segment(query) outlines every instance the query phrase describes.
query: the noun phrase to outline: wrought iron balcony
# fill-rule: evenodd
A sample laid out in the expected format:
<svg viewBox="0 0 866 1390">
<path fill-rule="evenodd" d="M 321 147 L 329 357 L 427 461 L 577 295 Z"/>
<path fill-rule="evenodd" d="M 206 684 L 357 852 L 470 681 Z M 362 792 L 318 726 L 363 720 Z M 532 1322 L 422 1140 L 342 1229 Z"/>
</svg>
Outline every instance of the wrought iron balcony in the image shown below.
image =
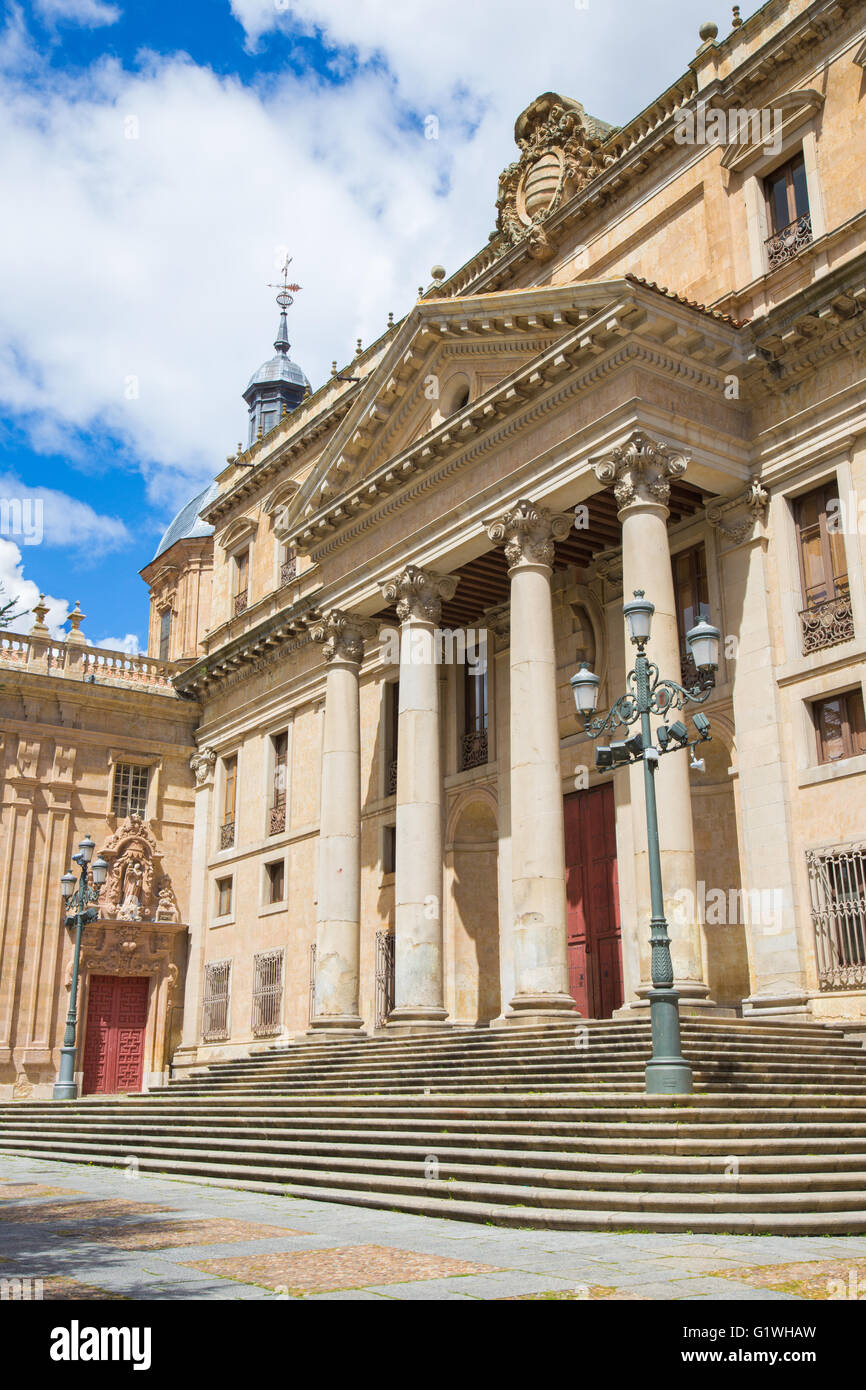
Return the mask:
<svg viewBox="0 0 866 1390">
<path fill-rule="evenodd" d="M 236 594 L 234 598 L 234 614 L 238 615 L 244 612 L 248 606 L 248 591 L 243 591 Z"/>
<path fill-rule="evenodd" d="M 462 771 L 486 764 L 488 760 L 488 734 L 487 730 L 468 732 L 462 736 L 460 752 L 460 765 Z"/>
<path fill-rule="evenodd" d="M 235 842 L 235 822 L 233 819 L 224 822 L 220 828 L 219 846 L 221 850 L 233 847 Z"/>
<path fill-rule="evenodd" d="M 396 794 L 397 786 L 397 759 L 393 759 L 389 764 L 387 769 L 385 793 L 388 796 Z"/>
<path fill-rule="evenodd" d="M 280 573 L 280 580 L 281 586 L 285 585 L 295 578 L 297 573 L 297 562 L 296 557 L 292 556 L 284 561 L 281 566 Z"/>
<path fill-rule="evenodd" d="M 285 796 L 276 799 L 270 812 L 269 825 L 269 834 L 272 835 L 283 833 L 286 827 L 286 809 Z"/>
<path fill-rule="evenodd" d="M 681 654 L 681 666 L 680 671 L 682 684 L 687 691 L 696 688 L 704 689 L 713 688 L 715 684 L 715 671 L 698 671 L 691 653 Z"/>
<path fill-rule="evenodd" d="M 795 256 L 813 241 L 811 217 L 808 213 L 799 217 L 765 240 L 767 250 L 769 271 L 773 270 Z"/>
<path fill-rule="evenodd" d="M 836 645 L 854 637 L 854 628 L 850 594 L 847 592 L 800 611 L 800 617 L 804 655 Z"/>
</svg>

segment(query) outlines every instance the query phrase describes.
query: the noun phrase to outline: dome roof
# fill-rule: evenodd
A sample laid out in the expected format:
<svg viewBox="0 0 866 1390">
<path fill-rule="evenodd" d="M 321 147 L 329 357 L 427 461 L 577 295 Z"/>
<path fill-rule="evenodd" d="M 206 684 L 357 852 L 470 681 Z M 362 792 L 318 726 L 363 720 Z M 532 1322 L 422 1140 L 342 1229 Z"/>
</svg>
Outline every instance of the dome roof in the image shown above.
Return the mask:
<svg viewBox="0 0 866 1390">
<path fill-rule="evenodd" d="M 285 354 L 278 352 L 270 359 L 261 365 L 253 374 L 244 393 L 245 398 L 253 389 L 276 383 L 284 383 L 301 388 L 302 394 L 310 384 L 302 369 Z"/>
<path fill-rule="evenodd" d="M 217 482 L 213 481 L 200 493 L 192 499 L 180 510 L 164 533 L 153 557 L 154 561 L 179 540 L 191 538 L 206 537 L 213 534 L 213 528 L 200 518 L 200 513 L 213 499 L 219 490 Z"/>
</svg>

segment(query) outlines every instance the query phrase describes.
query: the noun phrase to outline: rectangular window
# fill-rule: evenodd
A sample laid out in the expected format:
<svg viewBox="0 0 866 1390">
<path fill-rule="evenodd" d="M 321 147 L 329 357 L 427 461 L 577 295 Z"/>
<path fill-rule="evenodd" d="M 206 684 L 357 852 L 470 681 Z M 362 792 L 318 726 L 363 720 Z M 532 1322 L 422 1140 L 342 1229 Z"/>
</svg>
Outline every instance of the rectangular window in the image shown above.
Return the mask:
<svg viewBox="0 0 866 1390">
<path fill-rule="evenodd" d="M 133 814 L 144 817 L 146 811 L 149 774 L 149 767 L 125 763 L 116 763 L 114 771 L 112 806 L 112 813 L 122 820 Z"/>
<path fill-rule="evenodd" d="M 854 637 L 853 618 L 837 486 L 834 480 L 795 500 L 793 510 L 796 529 L 803 605 L 800 616 L 804 655 Z"/>
<path fill-rule="evenodd" d="M 399 726 L 399 680 L 385 684 L 385 714 L 386 718 L 385 737 L 385 795 L 396 795 L 397 781 L 398 734 Z"/>
<path fill-rule="evenodd" d="M 866 753 L 866 722 L 861 688 L 856 688 L 842 694 L 812 703 L 812 712 L 817 738 L 818 758 L 820 763 L 830 763 Z"/>
<path fill-rule="evenodd" d="M 395 874 L 396 864 L 396 827 L 392 825 L 386 825 L 383 831 L 383 847 L 382 862 L 383 874 Z"/>
<path fill-rule="evenodd" d="M 235 842 L 235 817 L 237 786 L 237 755 L 224 760 L 223 810 L 220 831 L 220 849 L 230 848 Z"/>
<path fill-rule="evenodd" d="M 285 900 L 285 866 L 283 860 L 279 860 L 266 864 L 267 888 L 267 900 L 270 905 L 281 903 Z"/>
<path fill-rule="evenodd" d="M 283 949 L 268 951 L 254 955 L 254 978 L 252 1008 L 252 1031 L 255 1036 L 271 1035 L 280 1031 L 281 1025 L 283 986 Z"/>
<path fill-rule="evenodd" d="M 820 990 L 862 989 L 866 983 L 866 844 L 851 843 L 806 852 Z"/>
<path fill-rule="evenodd" d="M 159 644 L 159 659 L 168 661 L 170 644 L 172 614 L 170 608 L 164 608 L 160 615 Z"/>
<path fill-rule="evenodd" d="M 231 963 L 229 960 L 206 963 L 205 969 L 203 997 L 202 1032 L 203 1041 L 226 1039 L 229 1034 L 229 1018 Z"/>
<path fill-rule="evenodd" d="M 269 824 L 269 834 L 280 834 L 286 830 L 286 815 L 288 768 L 288 732 L 282 732 L 271 737 L 273 768 Z"/>
<path fill-rule="evenodd" d="M 231 915 L 232 905 L 232 893 L 233 881 L 231 877 L 227 877 L 216 880 L 216 917 L 225 917 Z"/>
<path fill-rule="evenodd" d="M 766 241 L 768 267 L 771 271 L 788 261 L 812 241 L 812 227 L 803 152 L 801 151 L 765 178 L 763 184 L 770 235 Z"/>
<path fill-rule="evenodd" d="M 703 619 L 709 620 L 710 614 L 706 550 L 703 543 L 672 556 L 676 616 L 681 658 L 681 677 L 687 688 L 703 683 L 695 667 L 687 646 L 686 638 L 688 631 Z"/>
<path fill-rule="evenodd" d="M 459 764 L 462 771 L 488 762 L 488 686 L 486 669 L 471 668 L 465 664 L 460 670 L 463 687 L 463 731 L 459 753 Z"/>
<path fill-rule="evenodd" d="M 236 555 L 234 559 L 234 613 L 238 614 L 244 611 L 248 604 L 249 568 L 249 549 L 247 548 Z"/>
</svg>

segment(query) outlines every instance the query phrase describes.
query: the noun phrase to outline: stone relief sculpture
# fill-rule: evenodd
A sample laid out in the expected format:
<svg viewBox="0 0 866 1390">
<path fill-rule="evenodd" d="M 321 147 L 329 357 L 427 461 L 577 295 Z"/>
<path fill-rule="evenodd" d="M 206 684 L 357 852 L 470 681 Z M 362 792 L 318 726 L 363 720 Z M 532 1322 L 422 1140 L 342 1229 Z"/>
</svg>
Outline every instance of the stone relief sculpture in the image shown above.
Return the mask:
<svg viewBox="0 0 866 1390">
<path fill-rule="evenodd" d="M 133 814 L 120 825 L 100 852 L 110 865 L 106 881 L 99 898 L 99 917 L 102 921 L 147 922 L 158 921 L 180 923 L 180 913 L 170 878 L 161 869 L 161 858 L 156 840 L 141 815 Z"/>
</svg>

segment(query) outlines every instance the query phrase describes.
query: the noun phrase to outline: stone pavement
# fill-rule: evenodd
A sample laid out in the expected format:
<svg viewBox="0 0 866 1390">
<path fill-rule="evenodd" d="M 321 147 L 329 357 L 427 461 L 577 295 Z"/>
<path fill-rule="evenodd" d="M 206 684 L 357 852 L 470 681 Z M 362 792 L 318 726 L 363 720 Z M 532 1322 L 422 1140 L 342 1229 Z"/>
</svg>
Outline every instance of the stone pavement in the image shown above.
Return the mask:
<svg viewBox="0 0 866 1390">
<path fill-rule="evenodd" d="M 252 1300 L 282 1298 L 345 1300 L 658 1299 L 692 1301 L 850 1299 L 866 1293 L 866 1237 L 707 1236 L 564 1232 L 511 1229 L 275 1196 L 84 1165 L 73 1165 L 0 1154 L 0 1298 L 26 1296 L 59 1299 Z"/>
</svg>

